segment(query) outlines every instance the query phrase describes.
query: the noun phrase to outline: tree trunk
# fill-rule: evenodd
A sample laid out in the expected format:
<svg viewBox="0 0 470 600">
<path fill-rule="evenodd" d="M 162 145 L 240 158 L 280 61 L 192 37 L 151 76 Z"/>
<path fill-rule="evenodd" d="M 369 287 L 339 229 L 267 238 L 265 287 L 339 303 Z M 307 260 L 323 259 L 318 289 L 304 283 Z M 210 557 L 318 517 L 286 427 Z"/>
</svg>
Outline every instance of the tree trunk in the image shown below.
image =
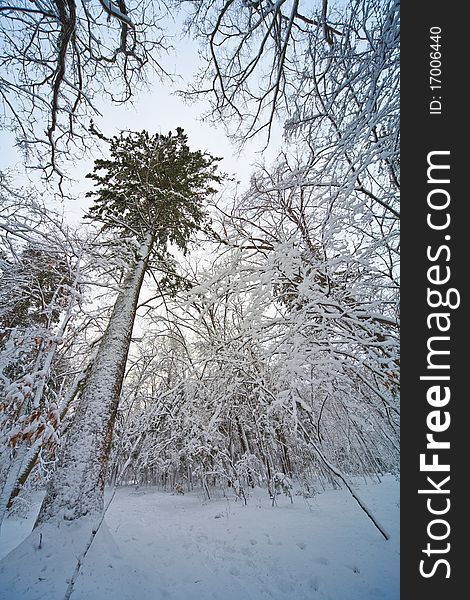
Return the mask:
<svg viewBox="0 0 470 600">
<path fill-rule="evenodd" d="M 7 510 L 7 502 L 10 496 L 10 495 L 16 484 L 23 464 L 24 459 L 28 451 L 26 444 L 20 444 L 18 448 L 14 452 L 14 456 L 9 466 L 8 470 L 1 494 L 0 495 L 0 529 Z"/>
<path fill-rule="evenodd" d="M 5 464 L 0 471 L 1 492 L 0 497 L 0 529 L 7 512 L 12 506 L 13 500 L 19 493 L 36 463 L 42 444 L 41 440 L 36 439 L 31 446 L 23 439 L 17 444 L 12 460 L 4 456 L 0 458 Z M 38 378 L 39 382 L 34 393 L 33 402 L 33 408 L 43 407 L 43 397 L 46 384 L 56 353 L 59 339 L 63 337 L 71 319 L 72 311 L 75 305 L 75 295 L 70 300 L 65 314 L 55 335 L 55 340 L 49 344 L 43 343 L 35 359 L 34 366 L 31 372 L 37 377 L 38 372 L 42 371 L 44 375 Z M 18 416 L 19 420 L 28 411 L 28 403 L 24 401 Z M 73 287 L 76 290 L 78 279 L 78 269 Z"/>
<path fill-rule="evenodd" d="M 152 236 L 149 235 L 141 247 L 139 256 L 129 271 L 116 300 L 108 326 L 101 340 L 98 351 L 85 384 L 75 416 L 67 435 L 57 469 L 49 485 L 36 522 L 36 526 L 52 519 L 62 519 L 70 520 L 101 512 L 104 507 L 104 489 L 113 431 L 139 297 L 153 242 Z"/>
<path fill-rule="evenodd" d="M 28 450 L 27 454 L 24 459 L 15 484 L 10 494 L 6 507 L 7 510 L 11 509 L 15 499 L 18 496 L 35 466 L 39 457 L 42 445 L 42 440 L 36 440 L 32 446 Z M 71 403 L 78 393 L 83 382 L 86 376 L 86 368 L 78 374 L 75 379 L 60 408 L 60 421 L 62 423 Z M 0 512 L 1 515 L 1 507 Z M 0 521 L 1 524 L 1 516 Z"/>
</svg>

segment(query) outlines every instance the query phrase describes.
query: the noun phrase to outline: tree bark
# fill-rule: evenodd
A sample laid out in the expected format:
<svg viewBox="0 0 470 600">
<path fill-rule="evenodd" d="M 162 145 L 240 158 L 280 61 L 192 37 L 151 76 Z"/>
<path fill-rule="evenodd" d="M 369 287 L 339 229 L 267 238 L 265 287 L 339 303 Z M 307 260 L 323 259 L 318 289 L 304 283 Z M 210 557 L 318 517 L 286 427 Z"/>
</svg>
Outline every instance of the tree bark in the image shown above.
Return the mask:
<svg viewBox="0 0 470 600">
<path fill-rule="evenodd" d="M 128 273 L 116 300 L 108 326 L 104 334 L 81 396 L 77 411 L 66 438 L 63 451 L 56 471 L 49 485 L 35 525 L 36 526 L 52 519 L 74 520 L 84 516 L 100 513 L 104 507 L 104 489 L 114 426 L 138 302 L 139 296 L 153 243 L 153 237 L 149 234 L 140 249 L 138 257 Z"/>
</svg>

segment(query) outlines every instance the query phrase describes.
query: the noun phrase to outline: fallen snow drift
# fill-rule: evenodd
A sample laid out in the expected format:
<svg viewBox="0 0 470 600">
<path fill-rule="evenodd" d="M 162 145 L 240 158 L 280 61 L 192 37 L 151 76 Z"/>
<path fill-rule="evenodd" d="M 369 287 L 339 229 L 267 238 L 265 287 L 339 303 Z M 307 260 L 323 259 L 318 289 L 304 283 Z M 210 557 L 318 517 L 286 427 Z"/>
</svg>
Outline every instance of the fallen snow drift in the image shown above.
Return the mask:
<svg viewBox="0 0 470 600">
<path fill-rule="evenodd" d="M 71 600 L 293 600 L 399 600 L 399 483 L 388 475 L 380 484 L 358 485 L 361 495 L 393 537 L 386 542 L 345 490 L 328 491 L 309 499 L 294 496 L 294 505 L 285 497 L 278 497 L 278 506 L 272 507 L 266 491 L 256 490 L 250 495 L 247 506 L 233 500 L 221 499 L 204 503 L 195 495 L 173 495 L 149 489 L 137 490 L 130 488 L 119 489 L 108 511 L 105 523 L 96 536 L 78 576 L 71 596 Z M 0 597 L 4 600 L 62 600 L 79 556 L 87 544 L 89 533 L 86 524 L 75 523 L 43 528 L 41 540 L 38 532 L 28 535 L 35 517 L 33 512 L 28 519 L 9 518 L 5 523 L 0 540 Z"/>
</svg>

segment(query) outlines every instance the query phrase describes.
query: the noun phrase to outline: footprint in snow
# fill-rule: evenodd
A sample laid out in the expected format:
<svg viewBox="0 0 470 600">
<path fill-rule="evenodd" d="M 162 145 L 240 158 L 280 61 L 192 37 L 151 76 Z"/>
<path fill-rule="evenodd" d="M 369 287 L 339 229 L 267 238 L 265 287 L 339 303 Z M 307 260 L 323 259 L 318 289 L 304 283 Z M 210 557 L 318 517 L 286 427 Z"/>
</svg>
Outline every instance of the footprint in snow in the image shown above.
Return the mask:
<svg viewBox="0 0 470 600">
<path fill-rule="evenodd" d="M 313 591 L 318 592 L 319 590 L 319 584 L 318 579 L 315 575 L 315 577 L 311 578 L 309 584 L 310 582 L 310 587 Z"/>
<path fill-rule="evenodd" d="M 323 565 L 327 565 L 329 564 L 329 560 L 327 558 L 323 557 L 318 557 L 317 559 L 316 557 L 316 562 Z"/>
<path fill-rule="evenodd" d="M 282 541 L 272 541 L 269 534 L 267 533 L 264 534 L 264 535 L 267 539 L 267 543 L 270 545 L 276 546 L 280 546 L 282 545 Z"/>
<path fill-rule="evenodd" d="M 302 550 L 304 550 L 306 548 L 306 544 L 303 542 L 298 542 L 296 545 Z"/>
<path fill-rule="evenodd" d="M 354 573 L 359 574 L 360 574 L 360 570 L 358 566 L 356 565 L 345 565 L 348 569 L 352 570 Z"/>
</svg>

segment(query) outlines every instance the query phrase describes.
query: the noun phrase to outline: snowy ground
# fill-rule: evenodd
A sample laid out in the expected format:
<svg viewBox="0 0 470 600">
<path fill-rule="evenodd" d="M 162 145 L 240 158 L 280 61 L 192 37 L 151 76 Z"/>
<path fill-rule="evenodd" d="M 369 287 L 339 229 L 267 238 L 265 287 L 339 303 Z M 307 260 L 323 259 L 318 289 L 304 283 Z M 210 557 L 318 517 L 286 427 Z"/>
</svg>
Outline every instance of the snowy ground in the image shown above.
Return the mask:
<svg viewBox="0 0 470 600">
<path fill-rule="evenodd" d="M 71 595 L 73 600 L 399 600 L 399 483 L 389 475 L 380 484 L 361 484 L 357 487 L 362 497 L 391 535 L 389 542 L 384 539 L 346 491 L 328 491 L 307 500 L 295 496 L 293 506 L 288 498 L 280 496 L 278 506 L 273 508 L 265 491 L 257 490 L 249 497 L 247 507 L 233 500 L 221 499 L 203 503 L 197 495 L 173 495 L 152 490 L 119 489 L 107 513 L 106 524 L 98 533 L 85 560 Z M 80 532 L 69 526 L 62 550 L 58 551 L 54 534 L 45 533 L 41 543 L 33 536 L 23 541 L 30 531 L 34 518 L 33 512 L 28 519 L 9 518 L 4 525 L 0 540 L 0 599 L 5 600 L 62 600 L 76 562 L 69 557 L 77 556 L 86 540 L 80 538 Z"/>
</svg>

